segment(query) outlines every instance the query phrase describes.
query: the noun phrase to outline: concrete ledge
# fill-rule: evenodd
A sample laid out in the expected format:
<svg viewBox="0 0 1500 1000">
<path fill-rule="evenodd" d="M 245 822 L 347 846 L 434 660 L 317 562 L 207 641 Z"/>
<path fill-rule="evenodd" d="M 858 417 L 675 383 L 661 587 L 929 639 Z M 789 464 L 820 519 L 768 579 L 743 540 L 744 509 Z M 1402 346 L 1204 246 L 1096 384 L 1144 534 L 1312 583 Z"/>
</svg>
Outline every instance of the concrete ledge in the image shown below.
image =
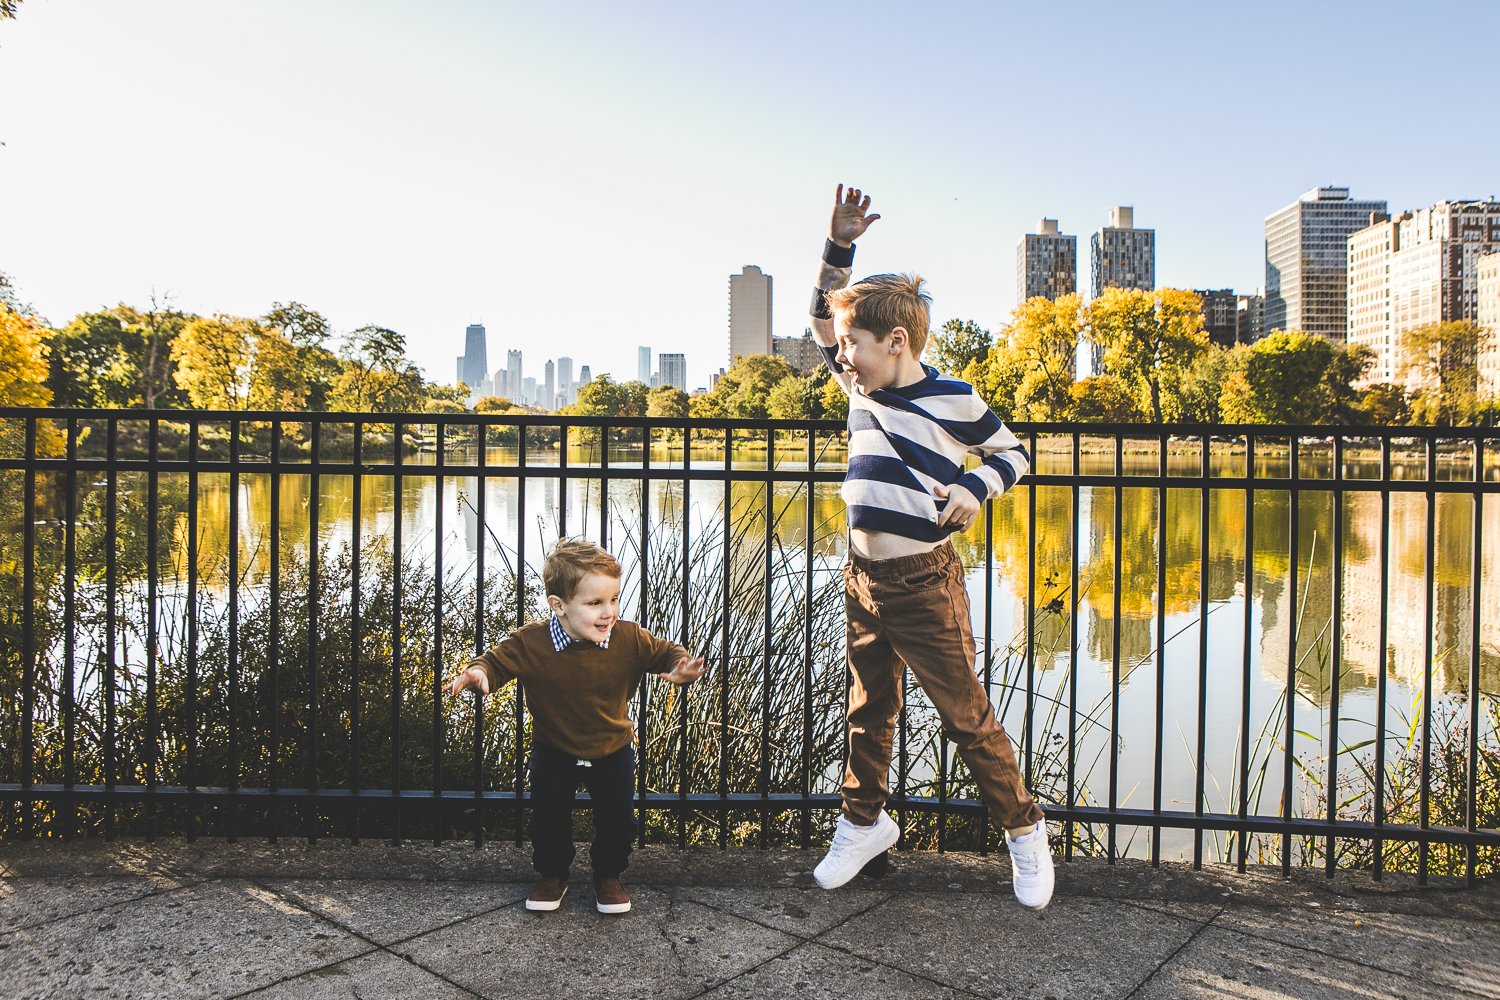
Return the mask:
<svg viewBox="0 0 1500 1000">
<path fill-rule="evenodd" d="M 520 905 L 533 880 L 528 851 L 511 845 L 243 842 L 9 842 L 0 846 L 0 964 L 11 978 L 0 993 L 28 997 L 364 997 L 751 996 L 785 993 L 811 997 L 1398 997 L 1500 997 L 1500 884 L 1429 883 L 1391 875 L 1378 884 L 1365 874 L 1267 871 L 1076 860 L 1058 865 L 1058 891 L 1051 907 L 1035 914 L 1014 904 L 1006 855 L 901 853 L 884 880 L 861 879 L 834 893 L 816 889 L 809 875 L 821 852 L 649 848 L 636 852 L 626 876 L 636 907 L 622 918 L 594 913 L 586 850 L 581 851 L 569 895 L 558 912 L 537 916 Z"/>
</svg>

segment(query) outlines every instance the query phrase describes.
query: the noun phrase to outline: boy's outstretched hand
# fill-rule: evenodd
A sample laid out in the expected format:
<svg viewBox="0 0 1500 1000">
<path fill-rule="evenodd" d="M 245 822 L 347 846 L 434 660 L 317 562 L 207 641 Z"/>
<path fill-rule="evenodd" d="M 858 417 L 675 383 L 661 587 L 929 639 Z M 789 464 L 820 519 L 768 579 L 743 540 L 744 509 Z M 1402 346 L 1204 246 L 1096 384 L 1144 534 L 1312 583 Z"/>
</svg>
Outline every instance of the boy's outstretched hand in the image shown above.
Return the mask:
<svg viewBox="0 0 1500 1000">
<path fill-rule="evenodd" d="M 478 667 L 469 667 L 453 679 L 448 686 L 450 694 L 457 695 L 471 687 L 479 691 L 483 696 L 490 693 L 488 675 Z"/>
<path fill-rule="evenodd" d="M 679 685 L 692 683 L 705 675 L 708 669 L 702 657 L 691 659 L 684 657 L 678 661 L 671 671 L 660 675 L 664 679 Z"/>
<path fill-rule="evenodd" d="M 872 200 L 859 189 L 850 188 L 846 191 L 844 185 L 840 184 L 837 189 L 835 206 L 830 224 L 830 238 L 836 243 L 847 246 L 860 238 L 874 221 L 880 218 L 880 214 L 867 214 Z"/>
</svg>

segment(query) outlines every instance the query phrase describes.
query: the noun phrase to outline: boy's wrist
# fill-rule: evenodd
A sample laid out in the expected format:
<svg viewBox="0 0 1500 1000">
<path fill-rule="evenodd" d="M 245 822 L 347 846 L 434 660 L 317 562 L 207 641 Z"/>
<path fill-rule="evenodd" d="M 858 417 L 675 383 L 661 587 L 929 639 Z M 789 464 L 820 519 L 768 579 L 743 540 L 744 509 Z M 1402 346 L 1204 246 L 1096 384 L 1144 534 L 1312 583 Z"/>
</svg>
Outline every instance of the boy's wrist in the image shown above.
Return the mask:
<svg viewBox="0 0 1500 1000">
<path fill-rule="evenodd" d="M 842 269 L 852 268 L 855 248 L 855 243 L 840 241 L 830 236 L 825 242 L 822 259 L 825 263 L 835 268 Z"/>
</svg>

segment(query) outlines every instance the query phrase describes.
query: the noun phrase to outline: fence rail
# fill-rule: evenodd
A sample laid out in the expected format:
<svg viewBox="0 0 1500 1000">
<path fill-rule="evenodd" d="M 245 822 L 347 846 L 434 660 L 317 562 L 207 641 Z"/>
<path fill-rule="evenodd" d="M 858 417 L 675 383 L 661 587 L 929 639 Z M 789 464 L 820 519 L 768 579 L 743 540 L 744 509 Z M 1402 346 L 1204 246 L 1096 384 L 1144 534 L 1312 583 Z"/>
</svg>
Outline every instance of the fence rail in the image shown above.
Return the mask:
<svg viewBox="0 0 1500 1000">
<path fill-rule="evenodd" d="M 723 662 L 701 692 L 640 690 L 635 707 L 643 747 L 637 794 L 644 840 L 815 844 L 838 803 L 844 688 L 839 574 L 843 426 L 831 422 L 499 415 L 77 410 L 0 409 L 0 565 L 7 565 L 0 633 L 5 671 L 0 787 L 8 836 L 183 832 L 190 835 L 522 837 L 527 719 L 524 690 L 454 706 L 440 691 L 453 666 L 542 610 L 535 569 L 548 538 L 581 532 L 623 553 L 639 621 Z M 1183 831 L 1192 862 L 1203 863 L 1209 837 L 1224 861 L 1317 859 L 1329 870 L 1364 856 L 1377 876 L 1395 859 L 1424 878 L 1433 867 L 1475 878 L 1500 861 L 1500 743 L 1485 682 L 1485 497 L 1500 491 L 1500 432 L 1488 429 L 1016 424 L 1035 466 L 1016 495 L 990 501 L 971 542 L 980 674 L 1018 743 L 1023 770 L 1064 832 L 1063 849 L 1127 855 L 1141 830 L 1159 862 L 1165 831 Z M 959 763 L 918 697 L 899 719 L 893 800 L 909 844 L 990 849 L 995 841 Z M 1378 653 L 1368 740 L 1353 739 L 1346 674 L 1347 505 L 1358 495 L 1380 503 L 1374 561 L 1379 573 Z M 1452 740 L 1434 731 L 1436 615 L 1436 577 L 1449 548 L 1437 525 L 1439 501 L 1467 504 L 1468 561 L 1467 600 L 1466 671 L 1455 682 Z M 1210 650 L 1210 613 L 1235 602 L 1211 591 L 1209 560 L 1222 560 L 1211 510 L 1228 496 L 1242 503 L 1238 662 Z M 1091 708 L 1079 691 L 1085 559 L 1099 559 L 1108 599 L 1108 691 Z M 1404 743 L 1390 727 L 1389 623 L 1422 616 L 1420 700 Z M 1393 496 L 1422 503 L 1421 606 L 1391 606 Z M 1008 583 L 1022 604 L 1013 638 L 997 636 L 997 512 L 1020 504 L 1026 570 Z M 1196 549 L 1196 623 L 1168 633 L 1169 536 L 1184 531 Z M 1275 580 L 1256 568 L 1259 498 L 1285 497 L 1286 567 Z M 1150 683 L 1150 764 L 1131 785 L 1121 766 L 1136 689 Z M 1233 775 L 1224 788 L 1208 764 L 1219 733 L 1209 695 L 1238 690 Z M 1286 646 L 1255 649 L 1256 589 L 1269 583 L 1287 596 Z M 1304 505 L 1330 497 L 1331 555 L 1305 558 Z M 1281 676 L 1280 709 L 1252 718 L 1253 688 L 1273 669 Z M 1069 538 L 1037 536 L 1041 495 L 1060 500 Z M 1122 652 L 1122 621 L 1131 614 L 1150 624 L 1149 656 Z M 1143 495 L 1155 516 L 1154 530 L 1129 535 L 1122 512 Z M 1169 692 L 1191 689 L 1191 709 L 1175 718 L 1184 749 L 1169 748 Z M 1326 661 L 1327 688 L 1308 699 L 1304 667 L 1312 645 Z M 1177 804 L 1163 770 L 1187 762 L 1192 801 Z M 1156 572 L 1133 592 L 1120 567 L 1145 552 Z M 1066 571 L 1042 578 L 1037 550 L 1067 546 Z M 1330 607 L 1325 627 L 1301 614 L 1313 589 Z M 1312 710 L 1324 753 L 1298 756 Z M 1197 503 L 1197 522 L 1168 518 L 1178 496 Z M 1097 538 L 1080 536 L 1085 506 L 1098 524 Z M 1259 800 L 1275 784 L 1274 809 Z"/>
</svg>

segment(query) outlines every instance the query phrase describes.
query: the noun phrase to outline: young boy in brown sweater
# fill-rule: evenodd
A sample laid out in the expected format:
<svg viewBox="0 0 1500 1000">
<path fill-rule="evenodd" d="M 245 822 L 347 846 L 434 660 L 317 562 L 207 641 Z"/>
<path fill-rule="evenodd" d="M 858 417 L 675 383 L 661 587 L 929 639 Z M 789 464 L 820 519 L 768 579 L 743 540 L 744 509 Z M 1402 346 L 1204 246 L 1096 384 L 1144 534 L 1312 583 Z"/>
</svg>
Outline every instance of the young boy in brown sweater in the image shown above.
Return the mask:
<svg viewBox="0 0 1500 1000">
<path fill-rule="evenodd" d="M 654 674 L 679 685 L 692 683 L 707 673 L 703 658 L 691 658 L 680 645 L 655 637 L 635 623 L 619 619 L 621 566 L 609 553 L 582 539 L 560 540 L 543 563 L 543 579 L 553 616 L 549 621 L 524 625 L 483 655 L 472 660 L 448 687 L 454 695 L 471 687 L 486 695 L 513 680 L 524 683 L 533 723 L 533 746 L 530 758 L 533 863 L 541 877 L 525 903 L 529 911 L 557 910 L 566 892 L 573 857 L 572 815 L 577 787 L 581 780 L 591 796 L 596 833 L 591 852 L 597 910 L 610 915 L 629 911 L 632 902 L 619 877 L 627 865 L 637 828 L 632 805 L 635 759 L 628 701 L 645 674 Z"/>
</svg>

